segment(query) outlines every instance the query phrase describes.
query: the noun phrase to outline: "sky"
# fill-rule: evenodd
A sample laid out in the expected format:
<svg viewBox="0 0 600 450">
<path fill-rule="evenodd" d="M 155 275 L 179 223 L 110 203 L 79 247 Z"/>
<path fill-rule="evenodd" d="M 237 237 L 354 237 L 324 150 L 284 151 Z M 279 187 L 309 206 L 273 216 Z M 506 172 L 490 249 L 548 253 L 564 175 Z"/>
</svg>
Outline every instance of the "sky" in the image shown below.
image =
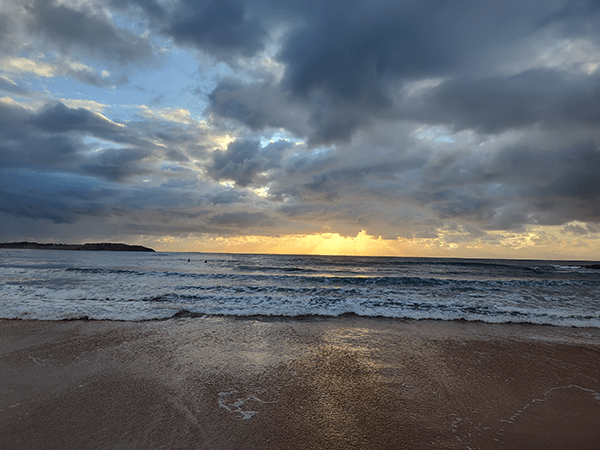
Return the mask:
<svg viewBox="0 0 600 450">
<path fill-rule="evenodd" d="M 0 242 L 120 242 L 145 245 L 164 251 L 235 252 L 600 260 L 600 2 L 596 0 L 417 0 L 277 0 L 2 0 L 0 7 Z"/>
</svg>

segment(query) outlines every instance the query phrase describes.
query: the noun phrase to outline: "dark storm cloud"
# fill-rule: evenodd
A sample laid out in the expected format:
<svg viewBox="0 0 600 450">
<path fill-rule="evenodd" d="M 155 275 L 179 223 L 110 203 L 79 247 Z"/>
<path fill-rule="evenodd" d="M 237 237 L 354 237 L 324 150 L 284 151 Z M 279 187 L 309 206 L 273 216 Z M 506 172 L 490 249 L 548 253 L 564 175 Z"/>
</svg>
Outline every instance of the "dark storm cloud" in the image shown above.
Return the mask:
<svg viewBox="0 0 600 450">
<path fill-rule="evenodd" d="M 45 171 L 54 170 L 99 176 L 108 180 L 123 181 L 131 177 L 147 174 L 155 170 L 157 162 L 164 158 L 175 157 L 175 160 L 187 161 L 187 157 L 175 148 L 170 149 L 155 145 L 152 133 L 135 126 L 126 127 L 112 122 L 102 115 L 83 108 L 69 108 L 61 103 L 52 103 L 35 112 L 31 112 L 20 106 L 0 103 L 0 166 L 9 167 L 26 167 Z M 91 150 L 90 145 L 86 143 L 86 137 L 105 140 L 108 147 Z M 123 146 L 115 148 L 110 146 L 110 142 Z"/>
<path fill-rule="evenodd" d="M 4 54 L 11 54 L 18 42 L 18 30 L 15 22 L 11 16 L 10 13 L 0 12 L 0 55 Z"/>
<path fill-rule="evenodd" d="M 227 80 L 217 86 L 209 96 L 210 105 L 209 110 L 221 117 L 234 120 L 257 132 L 270 128 L 282 128 L 301 138 L 307 138 L 309 146 L 327 145 L 334 142 L 346 143 L 350 141 L 354 132 L 359 128 L 367 126 L 380 116 L 384 117 L 392 112 L 389 108 L 382 110 L 370 107 L 360 101 L 356 102 L 337 101 L 324 91 L 311 93 L 307 98 L 296 96 L 282 86 L 269 81 L 262 83 L 245 83 L 241 81 Z"/>
<path fill-rule="evenodd" d="M 52 103 L 47 105 L 38 112 L 31 112 L 18 105 L 0 104 L 0 156 L 1 154 L 0 166 L 21 167 L 54 167 L 75 171 L 87 157 L 85 153 L 87 146 L 82 139 L 88 136 L 120 142 L 136 142 L 136 137 L 128 134 L 128 130 L 112 122 L 102 115 L 87 110 L 83 108 L 72 109 L 61 103 Z"/>
<path fill-rule="evenodd" d="M 297 20 L 275 58 L 286 65 L 281 83 L 269 80 L 262 82 L 226 81 L 210 94 L 210 111 L 248 126 L 253 131 L 281 127 L 307 140 L 311 146 L 336 142 L 338 156 L 305 172 L 299 164 L 286 172 L 286 178 L 274 176 L 269 190 L 273 198 L 295 199 L 280 209 L 292 217 L 320 210 L 320 203 L 341 206 L 350 198 L 365 200 L 354 209 L 368 211 L 368 198 L 383 202 L 393 197 L 429 209 L 440 222 L 458 219 L 489 229 L 515 229 L 528 224 L 559 224 L 574 220 L 598 222 L 598 129 L 600 122 L 600 76 L 565 71 L 560 67 L 524 70 L 513 74 L 494 73 L 504 60 L 520 56 L 520 47 L 538 46 L 540 33 L 566 38 L 584 36 L 588 42 L 599 44 L 598 10 L 596 2 L 574 2 L 556 6 L 546 2 L 481 2 L 463 1 L 448 3 L 427 2 L 399 2 L 367 7 L 356 2 L 313 5 L 312 13 L 296 5 Z M 470 130 L 488 135 L 523 129 L 564 130 L 565 138 L 559 147 L 541 134 L 539 143 L 530 142 L 499 148 L 483 156 L 468 148 L 442 157 L 434 151 L 425 151 L 413 166 L 391 155 L 380 165 L 352 161 L 358 154 L 341 155 L 350 149 L 357 132 L 379 123 L 398 119 L 444 126 L 451 131 Z M 415 96 L 398 95 L 405 83 L 438 77 L 444 82 Z M 367 143 L 361 153 L 377 155 L 386 149 L 371 149 Z M 396 147 L 401 154 L 415 147 L 415 142 Z"/>
<path fill-rule="evenodd" d="M 212 92 L 209 96 L 212 111 L 222 117 L 234 119 L 244 124 L 254 131 L 260 131 L 266 128 L 283 128 L 299 136 L 304 136 L 310 133 L 307 106 L 302 104 L 294 104 L 294 98 L 277 88 L 272 79 L 258 83 L 248 83 L 230 78 L 222 81 Z"/>
<path fill-rule="evenodd" d="M 251 56 L 264 49 L 268 35 L 268 31 L 261 22 L 264 17 L 259 14 L 254 14 L 245 1 L 235 0 L 182 0 L 166 6 L 155 1 L 135 0 L 126 1 L 112 1 L 114 8 L 124 9 L 129 6 L 146 14 L 150 19 L 153 27 L 166 36 L 173 38 L 179 45 L 190 46 L 223 60 L 230 60 L 237 56 Z"/>
<path fill-rule="evenodd" d="M 331 94 L 333 98 L 362 103 L 366 108 L 381 109 L 391 106 L 388 90 L 390 81 L 463 74 L 479 68 L 482 60 L 492 51 L 526 38 L 550 23 L 546 18 L 555 13 L 553 4 L 541 1 L 512 1 L 504 2 L 461 0 L 453 2 L 424 1 L 387 2 L 376 6 L 362 2 L 325 2 L 319 9 L 304 17 L 305 21 L 286 39 L 278 57 L 286 66 L 283 84 L 288 86 L 294 94 L 306 96 L 314 90 L 322 90 Z M 580 23 L 594 23 L 594 15 L 580 15 Z M 557 18 L 551 22 L 560 24 L 562 19 Z"/>
<path fill-rule="evenodd" d="M 72 109 L 59 102 L 53 105 L 48 105 L 40 112 L 32 116 L 29 123 L 39 128 L 44 131 L 59 133 L 71 131 L 84 132 L 99 136 L 104 136 L 118 134 L 122 127 L 109 120 L 105 117 L 83 108 Z"/>
<path fill-rule="evenodd" d="M 40 35 L 49 43 L 56 45 L 65 52 L 75 50 L 93 54 L 101 57 L 109 61 L 115 61 L 125 65 L 133 63 L 147 62 L 153 59 L 153 51 L 150 43 L 128 30 L 122 29 L 114 25 L 112 21 L 100 12 L 89 9 L 76 10 L 64 4 L 59 4 L 53 1 L 36 0 L 24 5 L 29 13 L 28 27 L 31 33 Z"/>
<path fill-rule="evenodd" d="M 403 82 L 434 77 L 456 77 L 465 81 L 448 85 L 448 98 L 439 98 L 452 104 L 452 91 L 456 94 L 455 104 L 463 97 L 464 104 L 447 105 L 447 113 L 468 114 L 473 99 L 483 94 L 489 105 L 503 95 L 505 89 L 512 98 L 500 103 L 501 113 L 506 112 L 501 106 L 510 107 L 527 87 L 521 84 L 533 84 L 539 94 L 532 93 L 528 98 L 539 99 L 544 96 L 543 82 L 561 84 L 555 75 L 542 72 L 529 74 L 529 80 L 514 79 L 510 80 L 494 79 L 480 82 L 470 89 L 466 77 L 471 71 L 480 72 L 486 61 L 492 62 L 491 56 L 530 38 L 544 27 L 557 27 L 565 20 L 593 23 L 589 15 L 559 14 L 548 2 L 478 2 L 465 0 L 449 3 L 433 1 L 384 3 L 374 6 L 359 2 L 326 2 L 307 8 L 294 6 L 295 18 L 287 17 L 293 31 L 282 40 L 282 47 L 276 58 L 286 66 L 283 80 L 277 86 L 272 82 L 241 85 L 224 84 L 218 87 L 210 97 L 212 111 L 225 117 L 236 119 L 254 130 L 283 126 L 297 133 L 301 127 L 309 127 L 310 131 L 304 135 L 314 145 L 332 142 L 348 142 L 356 130 L 370 125 L 373 118 L 396 118 L 395 92 Z M 299 127 L 286 118 L 286 108 L 298 109 L 299 101 L 304 109 L 303 124 Z M 286 17 L 286 6 L 277 7 L 278 18 Z M 535 115 L 535 107 L 530 107 L 524 114 Z M 551 100 L 545 100 L 544 107 L 553 106 Z M 428 112 L 433 115 L 436 104 L 432 104 Z M 562 29 L 562 33 L 567 35 L 572 32 Z M 531 122 L 536 117 L 524 117 Z"/>
<path fill-rule="evenodd" d="M 596 0 L 580 0 L 576 1 L 567 1 L 556 10 L 546 16 L 543 21 L 544 25 L 555 23 L 559 24 L 563 27 L 565 32 L 572 35 L 586 34 L 592 31 L 596 33 L 600 32 L 600 26 L 597 21 L 600 11 L 600 3 Z"/>
<path fill-rule="evenodd" d="M 425 73 L 442 71 L 451 64 L 447 54 L 442 52 L 441 43 L 432 31 L 430 1 L 416 7 L 405 3 L 390 7 L 372 8 L 361 2 L 352 2 L 342 5 L 327 3 L 322 13 L 310 17 L 307 25 L 299 28 L 286 40 L 278 58 L 287 65 L 283 81 L 296 95 L 307 96 L 313 91 L 320 90 L 330 93 L 335 98 L 362 102 L 365 106 L 378 109 L 391 106 L 386 93 L 386 75 L 397 75 L 409 77 L 419 76 Z"/>
<path fill-rule="evenodd" d="M 570 210 L 569 215 L 577 214 L 573 219 L 585 221 L 591 220 L 596 222 L 600 220 L 600 151 L 596 143 L 587 142 L 549 152 L 544 149 L 525 150 L 520 148 L 514 148 L 501 154 L 496 163 L 503 169 L 506 183 L 516 183 L 522 185 L 525 193 L 529 195 L 533 203 L 539 205 L 539 209 L 551 209 L 560 214 L 562 209 Z M 586 208 L 576 212 L 577 205 L 587 204 Z"/>
<path fill-rule="evenodd" d="M 225 205 L 229 205 L 242 202 L 246 195 L 245 193 L 233 190 L 228 190 L 226 191 L 222 191 L 208 198 L 209 202 L 215 205 L 219 205 L 223 204 Z"/>
<path fill-rule="evenodd" d="M 232 230 L 241 227 L 271 223 L 268 216 L 246 215 L 243 211 L 233 214 L 232 205 L 246 206 L 248 194 L 201 179 L 185 154 L 188 150 L 200 158 L 207 149 L 198 143 L 203 141 L 203 129 L 183 129 L 160 122 L 130 122 L 125 126 L 117 125 L 101 115 L 82 108 L 70 108 L 61 103 L 50 103 L 34 112 L 14 103 L 0 102 L 0 213 L 18 223 L 24 223 L 31 228 L 38 219 L 53 224 L 73 225 L 82 223 L 111 224 L 118 222 L 120 232 L 185 234 L 202 231 Z M 253 176 L 255 170 L 265 170 L 290 143 L 277 141 L 262 149 L 257 142 L 242 143 L 239 150 L 232 146 L 230 155 L 244 167 L 235 173 Z M 100 148 L 86 138 L 99 139 L 108 146 Z M 141 176 L 147 176 L 154 181 L 147 186 Z"/>
<path fill-rule="evenodd" d="M 238 53 L 244 56 L 251 56 L 263 48 L 263 43 L 266 33 L 257 18 L 253 18 L 246 10 L 243 2 L 226 0 L 209 0 L 205 1 L 181 1 L 178 9 L 173 15 L 169 24 L 165 27 L 164 32 L 173 37 L 178 43 L 192 45 L 210 53 L 218 55 L 226 59 L 230 57 L 232 53 Z"/>
<path fill-rule="evenodd" d="M 484 133 L 497 134 L 511 128 L 527 127 L 538 124 L 547 127 L 573 126 L 578 125 L 597 127 L 600 123 L 600 76 L 571 75 L 545 69 L 547 70 L 532 70 L 505 78 L 498 77 L 481 79 L 459 78 L 441 84 L 412 105 L 407 103 L 404 118 L 452 126 L 457 130 L 472 129 Z"/>
<path fill-rule="evenodd" d="M 444 3 L 436 0 L 369 3 L 355 0 L 320 2 L 307 1 L 281 2 L 186 0 L 168 5 L 154 1 L 130 0 L 126 2 L 113 2 L 114 7 L 127 11 L 133 9 L 148 19 L 151 27 L 181 45 L 190 46 L 221 60 L 230 61 L 239 56 L 253 57 L 272 44 L 272 31 L 278 28 L 287 30 L 278 40 L 279 50 L 274 57 L 284 68 L 283 80 L 277 82 L 272 79 L 252 82 L 231 80 L 221 83 L 210 96 L 210 111 L 222 117 L 237 120 L 255 131 L 282 127 L 316 145 L 350 141 L 356 131 L 371 126 L 376 119 L 396 119 L 414 113 L 409 119 L 448 120 L 454 113 L 457 126 L 471 127 L 470 113 L 480 97 L 489 123 L 473 124 L 493 133 L 511 124 L 509 118 L 522 116 L 522 124 L 539 122 L 536 108 L 544 112 L 555 106 L 556 96 L 545 98 L 544 83 L 549 83 L 548 89 L 566 87 L 584 96 L 586 92 L 576 89 L 577 81 L 560 80 L 558 75 L 541 71 L 506 80 L 492 76 L 494 67 L 502 62 L 496 60 L 531 44 L 541 32 L 567 37 L 582 36 L 599 43 L 598 10 L 596 3 L 591 1 L 556 3 L 535 0 L 502 2 L 465 0 Z M 450 80 L 421 111 L 406 110 L 396 93 L 404 82 L 441 76 Z M 84 14 L 93 29 L 105 23 L 99 16 L 69 11 L 71 15 Z M 55 6 L 37 12 L 40 17 L 52 17 L 52 12 L 64 7 Z M 116 31 L 112 30 L 113 38 L 108 39 L 108 47 L 119 48 Z M 60 33 L 77 35 L 77 31 L 67 28 Z M 59 38 L 58 32 L 49 27 L 49 33 Z M 491 111 L 497 102 L 499 112 Z M 530 104 L 542 100 L 540 107 Z M 527 84 L 537 89 L 530 93 Z M 473 73 L 484 78 L 470 78 Z M 435 113 L 439 105 L 443 112 Z"/>
<path fill-rule="evenodd" d="M 0 154 L 0 166 L 20 166 L 51 165 L 68 161 L 77 151 L 77 139 L 63 134 L 47 134 L 33 124 L 37 116 L 19 106 L 0 103 Z"/>
<path fill-rule="evenodd" d="M 97 154 L 89 158 L 85 163 L 81 164 L 80 169 L 83 173 L 97 175 L 112 181 L 123 181 L 133 176 L 151 173 L 155 170 L 152 165 L 143 163 L 145 159 L 152 155 L 152 152 L 147 149 L 126 148 L 128 149 L 105 149 Z"/>
<path fill-rule="evenodd" d="M 43 173 L 25 169 L 9 169 L 3 171 L 0 181 L 0 211 L 14 216 L 35 219 L 45 219 L 57 223 L 74 223 L 79 215 L 99 215 L 105 208 L 103 202 L 110 197 L 114 197 L 114 193 L 105 188 L 100 188 L 94 179 L 71 174 L 51 172 Z"/>
<path fill-rule="evenodd" d="M 240 186 L 245 187 L 252 184 L 259 177 L 261 173 L 279 167 L 283 152 L 292 145 L 288 142 L 283 140 L 269 144 L 265 147 L 261 147 L 259 141 L 243 140 L 239 140 L 233 142 L 228 145 L 227 150 L 220 152 L 214 152 L 212 164 L 208 168 L 210 174 L 217 180 L 232 180 Z"/>
<path fill-rule="evenodd" d="M 521 146 L 501 148 L 493 158 L 480 158 L 471 152 L 452 159 L 445 158 L 436 163 L 432 157 L 419 174 L 419 184 L 411 190 L 406 190 L 403 195 L 422 206 L 430 207 L 441 220 L 461 220 L 476 224 L 485 229 L 509 230 L 518 229 L 527 224 L 558 225 L 574 220 L 596 223 L 600 221 L 600 155 L 597 144 L 590 142 L 552 149 Z"/>
</svg>

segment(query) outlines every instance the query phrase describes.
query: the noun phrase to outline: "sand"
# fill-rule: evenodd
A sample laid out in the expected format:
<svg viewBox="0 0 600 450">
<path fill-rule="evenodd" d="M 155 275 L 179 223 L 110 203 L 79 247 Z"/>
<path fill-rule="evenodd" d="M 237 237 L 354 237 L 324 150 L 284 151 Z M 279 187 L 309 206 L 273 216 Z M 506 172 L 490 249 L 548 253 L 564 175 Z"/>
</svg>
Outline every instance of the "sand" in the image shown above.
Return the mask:
<svg viewBox="0 0 600 450">
<path fill-rule="evenodd" d="M 350 316 L 332 319 L 202 318 L 137 323 L 90 321 L 49 322 L 0 320 L 0 449 L 448 449 L 600 449 L 600 330 L 524 325 L 503 325 L 434 321 L 403 321 Z"/>
</svg>

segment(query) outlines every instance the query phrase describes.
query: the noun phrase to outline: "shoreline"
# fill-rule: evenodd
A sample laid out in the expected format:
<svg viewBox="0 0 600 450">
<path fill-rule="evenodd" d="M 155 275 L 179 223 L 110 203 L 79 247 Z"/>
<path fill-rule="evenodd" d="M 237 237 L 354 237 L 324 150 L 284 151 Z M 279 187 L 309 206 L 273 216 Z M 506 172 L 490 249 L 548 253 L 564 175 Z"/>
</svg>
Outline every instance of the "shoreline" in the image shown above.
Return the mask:
<svg viewBox="0 0 600 450">
<path fill-rule="evenodd" d="M 591 334 L 597 336 L 600 343 L 600 327 L 567 325 L 548 323 L 522 322 L 489 322 L 479 319 L 470 320 L 463 318 L 449 319 L 429 318 L 398 317 L 371 315 L 362 315 L 352 312 L 348 312 L 338 315 L 304 314 L 292 316 L 288 315 L 249 314 L 250 315 L 196 313 L 183 309 L 170 316 L 142 319 L 128 319 L 96 318 L 85 315 L 52 319 L 42 318 L 14 317 L 0 317 L 0 321 L 15 321 L 48 323 L 57 322 L 75 322 L 128 323 L 135 324 L 189 320 L 209 320 L 214 319 L 262 321 L 269 322 L 292 321 L 321 321 L 354 319 L 358 320 L 392 322 L 410 324 L 423 324 L 436 323 L 443 327 L 445 323 L 450 329 L 457 326 L 494 327 L 514 327 L 520 331 L 528 330 L 527 335 L 531 333 L 535 334 L 548 335 L 562 334 L 566 336 L 576 336 L 580 334 Z M 547 332 L 543 330 L 554 330 L 559 333 Z"/>
<path fill-rule="evenodd" d="M 46 321 L 0 319 L 0 447 L 5 448 L 210 448 L 328 448 L 332 449 L 365 448 L 532 449 L 599 448 L 600 434 L 600 330 L 523 324 L 492 324 L 473 322 L 418 321 L 350 316 L 331 318 L 271 318 L 214 316 L 201 318 L 138 322 L 125 322 L 90 320 Z"/>
</svg>

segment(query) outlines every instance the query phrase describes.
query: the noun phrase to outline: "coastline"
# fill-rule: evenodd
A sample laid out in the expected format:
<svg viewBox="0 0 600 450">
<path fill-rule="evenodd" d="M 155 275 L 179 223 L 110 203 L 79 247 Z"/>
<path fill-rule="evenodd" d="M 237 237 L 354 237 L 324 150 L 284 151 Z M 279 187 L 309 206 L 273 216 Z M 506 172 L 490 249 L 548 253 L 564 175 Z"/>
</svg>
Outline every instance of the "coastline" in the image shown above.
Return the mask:
<svg viewBox="0 0 600 450">
<path fill-rule="evenodd" d="M 600 431 L 600 330 L 530 325 L 432 321 L 410 321 L 352 316 L 333 318 L 257 318 L 213 317 L 144 322 L 0 320 L 0 448 L 13 448 L 241 448 L 418 449 L 599 448 Z"/>
<path fill-rule="evenodd" d="M 95 243 L 75 244 L 53 243 L 21 242 L 13 242 L 11 243 L 0 243 L 0 249 L 4 249 L 47 250 L 58 250 L 81 251 L 104 251 L 149 252 L 153 253 L 156 251 L 151 248 L 138 245 L 132 245 L 120 243 Z"/>
</svg>

